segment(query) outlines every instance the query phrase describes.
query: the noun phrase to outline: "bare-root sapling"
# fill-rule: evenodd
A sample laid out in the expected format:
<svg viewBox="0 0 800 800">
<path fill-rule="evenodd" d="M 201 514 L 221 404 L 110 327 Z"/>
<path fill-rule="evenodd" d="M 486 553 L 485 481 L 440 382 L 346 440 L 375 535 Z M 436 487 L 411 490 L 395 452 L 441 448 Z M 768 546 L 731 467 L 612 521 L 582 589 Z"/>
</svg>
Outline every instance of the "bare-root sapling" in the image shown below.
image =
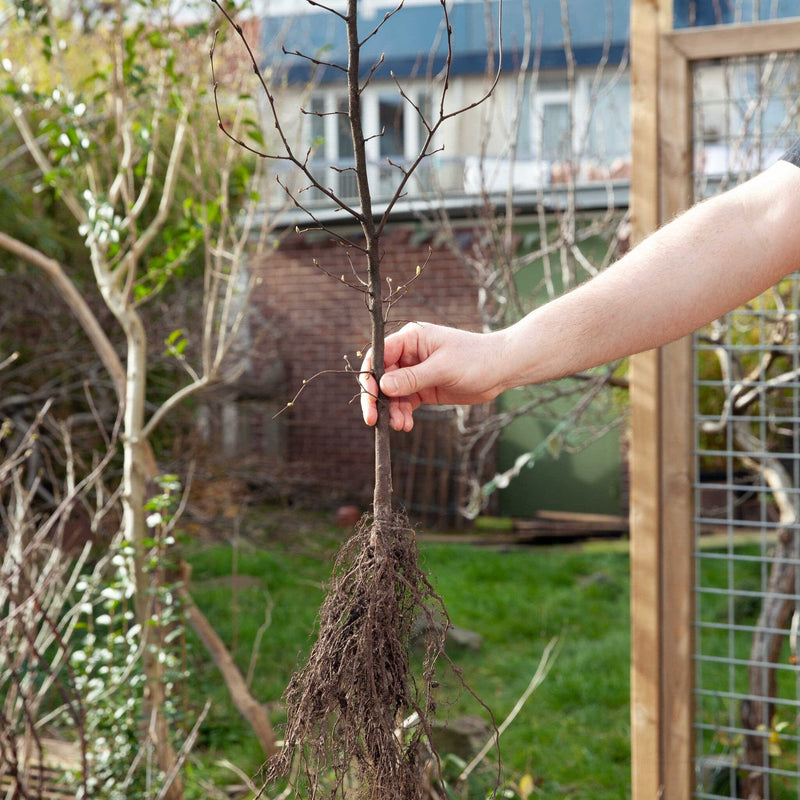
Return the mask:
<svg viewBox="0 0 800 800">
<path fill-rule="evenodd" d="M 295 791 L 305 797 L 354 797 L 366 800 L 417 800 L 424 795 L 425 769 L 439 764 L 429 739 L 436 665 L 443 656 L 448 619 L 444 605 L 419 565 L 415 533 L 404 513 L 393 508 L 388 415 L 378 397 L 379 416 L 375 431 L 375 479 L 372 512 L 363 517 L 354 535 L 339 553 L 328 593 L 319 614 L 317 638 L 307 662 L 292 679 L 285 694 L 287 718 L 284 750 L 267 764 L 267 783 L 291 774 Z M 353 146 L 352 171 L 359 191 L 357 205 L 339 196 L 313 171 L 309 153 L 294 150 L 280 115 L 277 100 L 243 32 L 218 0 L 213 0 L 243 42 L 272 117 L 277 140 L 274 153 L 239 142 L 257 156 L 292 163 L 305 182 L 358 224 L 362 236 L 350 239 L 319 220 L 285 184 L 295 206 L 307 212 L 313 228 L 325 231 L 348 250 L 356 278 L 351 285 L 363 293 L 370 318 L 373 376 L 379 381 L 383 364 L 384 330 L 388 313 L 399 295 L 381 275 L 382 236 L 392 211 L 418 165 L 436 152 L 434 141 L 438 129 L 448 119 L 480 104 L 492 93 L 497 75 L 480 99 L 455 111 L 444 111 L 452 53 L 452 34 L 446 2 L 442 1 L 442 26 L 447 42 L 445 67 L 439 78 L 440 94 L 430 116 L 410 100 L 400 83 L 395 80 L 397 91 L 416 113 L 424 133 L 419 155 L 407 165 L 388 163 L 397 170 L 398 187 L 380 214 L 373 210 L 365 145 L 370 137 L 362 128 L 361 96 L 383 60 L 363 70 L 360 61 L 362 46 L 403 9 L 402 1 L 365 34 L 358 33 L 358 0 L 348 0 L 345 12 L 313 2 L 336 17 L 346 30 L 347 64 L 327 63 L 297 51 L 291 53 L 314 66 L 339 70 L 347 77 L 348 108 L 340 113 L 348 120 Z M 426 615 L 435 634 L 428 638 L 420 676 L 412 674 L 409 645 L 417 616 Z M 218 127 L 230 137 L 221 117 Z"/>
</svg>

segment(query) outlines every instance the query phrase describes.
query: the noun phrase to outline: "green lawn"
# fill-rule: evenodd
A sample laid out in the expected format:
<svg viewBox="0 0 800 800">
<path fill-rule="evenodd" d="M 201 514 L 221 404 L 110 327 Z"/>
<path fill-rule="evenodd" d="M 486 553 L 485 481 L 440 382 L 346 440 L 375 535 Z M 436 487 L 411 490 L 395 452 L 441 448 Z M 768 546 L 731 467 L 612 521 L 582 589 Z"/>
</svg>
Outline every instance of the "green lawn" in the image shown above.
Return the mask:
<svg viewBox="0 0 800 800">
<path fill-rule="evenodd" d="M 454 647 L 450 653 L 469 683 L 501 722 L 526 688 L 551 637 L 559 637 L 559 650 L 550 674 L 500 740 L 505 777 L 518 779 L 530 773 L 538 788 L 536 798 L 566 797 L 605 800 L 629 797 L 629 689 L 628 558 L 624 548 L 598 546 L 512 550 L 423 542 L 420 555 L 455 624 L 480 634 L 484 642 L 478 651 Z M 342 534 L 313 516 L 283 513 L 267 522 L 255 517 L 244 526 L 237 548 L 229 544 L 191 545 L 192 595 L 231 648 L 244 674 L 250 668 L 254 640 L 260 627 L 265 624 L 253 675 L 253 694 L 268 704 L 277 725 L 281 719 L 280 696 L 294 666 L 311 645 L 315 614 L 322 600 L 333 557 Z M 198 707 L 208 695 L 215 701 L 195 753 L 195 775 L 224 757 L 251 774 L 261 765 L 257 743 L 231 707 L 217 672 L 197 641 L 189 637 L 191 693 Z M 441 707 L 446 714 L 487 714 L 469 695 L 455 692 L 454 681 L 443 673 Z M 482 784 L 476 783 L 469 797 L 483 797 Z M 220 772 L 219 780 L 236 781 L 232 773 Z"/>
</svg>

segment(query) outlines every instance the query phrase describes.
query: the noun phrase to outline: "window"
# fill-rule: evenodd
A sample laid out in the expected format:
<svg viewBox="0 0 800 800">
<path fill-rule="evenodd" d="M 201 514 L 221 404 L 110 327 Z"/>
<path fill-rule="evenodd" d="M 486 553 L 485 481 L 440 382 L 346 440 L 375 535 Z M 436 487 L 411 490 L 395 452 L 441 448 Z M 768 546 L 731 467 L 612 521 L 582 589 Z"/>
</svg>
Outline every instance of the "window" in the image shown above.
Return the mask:
<svg viewBox="0 0 800 800">
<path fill-rule="evenodd" d="M 362 97 L 363 128 L 366 139 L 365 145 L 370 182 L 375 199 L 391 195 L 402 177 L 402 173 L 388 162 L 402 165 L 417 156 L 424 140 L 424 129 L 415 107 L 399 95 L 396 86 L 366 92 Z M 307 127 L 308 144 L 313 148 L 312 162 L 317 168 L 320 182 L 324 182 L 344 197 L 353 197 L 357 194 L 354 174 L 346 168 L 353 166 L 353 149 L 347 112 L 348 100 L 345 91 L 338 89 L 313 94 L 308 108 L 310 112 Z M 426 114 L 431 103 L 426 92 L 408 90 L 409 98 Z"/>
<path fill-rule="evenodd" d="M 539 81 L 532 87 L 528 95 L 528 113 L 530 120 L 523 133 L 528 137 L 528 142 L 521 142 L 522 149 L 537 160 L 550 163 L 571 160 L 573 147 L 570 130 L 571 104 L 575 114 L 578 106 L 578 89 L 571 93 L 563 80 Z"/>
<path fill-rule="evenodd" d="M 348 105 L 347 95 L 330 93 L 313 95 L 309 104 L 307 139 L 314 152 L 313 157 L 315 161 L 326 161 L 337 166 L 346 166 L 346 163 L 352 163 L 353 151 L 347 115 Z"/>
<path fill-rule="evenodd" d="M 578 75 L 573 88 L 569 89 L 564 80 L 541 80 L 528 90 L 521 109 L 518 142 L 518 157 L 538 163 L 551 174 L 549 180 L 558 181 L 557 175 L 563 178 L 562 172 L 553 170 L 568 163 L 577 169 L 574 176 L 581 182 L 625 177 L 628 173 L 631 148 L 630 109 L 630 82 L 628 76 L 611 71 L 606 77 L 587 72 Z"/>
<path fill-rule="evenodd" d="M 396 159 L 405 157 L 404 100 L 398 95 L 394 97 L 381 96 L 378 101 L 378 126 L 381 133 L 379 141 L 380 157 Z"/>
<path fill-rule="evenodd" d="M 538 141 L 540 157 L 544 160 L 553 162 L 570 160 L 572 148 L 570 141 L 570 105 L 568 97 L 555 96 L 541 98 L 538 104 Z"/>
<path fill-rule="evenodd" d="M 610 163 L 616 159 L 629 159 L 631 151 L 630 94 L 630 81 L 628 76 L 614 76 L 598 84 L 595 94 L 596 98 L 591 104 L 591 115 L 589 131 L 585 149 L 586 156 L 601 162 Z"/>
<path fill-rule="evenodd" d="M 338 161 L 345 162 L 349 165 L 353 163 L 354 153 L 350 124 L 348 114 L 349 102 L 347 96 L 338 96 L 335 100 L 336 143 L 336 153 Z"/>
</svg>

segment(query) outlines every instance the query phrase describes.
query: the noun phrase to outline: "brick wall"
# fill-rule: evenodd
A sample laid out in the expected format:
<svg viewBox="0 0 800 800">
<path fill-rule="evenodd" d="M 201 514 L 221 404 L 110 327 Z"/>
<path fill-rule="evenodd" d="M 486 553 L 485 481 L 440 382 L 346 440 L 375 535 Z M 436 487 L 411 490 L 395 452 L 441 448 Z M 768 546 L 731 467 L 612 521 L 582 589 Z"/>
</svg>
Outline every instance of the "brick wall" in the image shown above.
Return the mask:
<svg viewBox="0 0 800 800">
<path fill-rule="evenodd" d="M 372 432 L 363 425 L 356 397 L 358 389 L 354 375 L 328 374 L 309 380 L 323 370 L 343 370 L 346 354 L 355 370 L 361 364 L 356 352 L 369 342 L 369 320 L 362 294 L 342 283 L 338 278 L 354 279 L 348 254 L 363 276 L 363 261 L 354 249 L 349 251 L 317 232 L 303 235 L 291 234 L 257 266 L 261 280 L 253 301 L 278 333 L 277 349 L 285 366 L 287 401 L 305 380 L 309 381 L 297 402 L 279 417 L 276 424 L 284 426 L 287 477 L 306 490 L 307 500 L 323 508 L 337 502 L 369 503 L 372 489 Z M 383 275 L 392 277 L 395 287 L 414 276 L 417 265 L 427 265 L 404 299 L 393 308 L 389 324 L 397 328 L 407 320 L 420 319 L 465 327 L 477 327 L 475 289 L 459 257 L 448 249 L 436 247 L 412 223 L 389 228 L 383 238 L 384 253 Z M 314 266 L 314 259 L 336 279 L 329 277 Z M 469 235 L 464 236 L 464 246 L 469 246 Z"/>
</svg>

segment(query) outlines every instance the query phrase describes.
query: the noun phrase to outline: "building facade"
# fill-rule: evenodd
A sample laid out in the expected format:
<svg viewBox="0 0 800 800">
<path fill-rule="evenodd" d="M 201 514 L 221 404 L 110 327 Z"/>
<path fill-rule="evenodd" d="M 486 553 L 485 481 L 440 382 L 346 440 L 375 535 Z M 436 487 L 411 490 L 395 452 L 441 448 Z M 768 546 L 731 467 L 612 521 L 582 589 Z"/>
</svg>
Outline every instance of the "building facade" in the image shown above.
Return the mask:
<svg viewBox="0 0 800 800">
<path fill-rule="evenodd" d="M 396 4 L 366 0 L 360 3 L 362 114 L 374 211 L 380 214 L 423 148 L 426 153 L 398 200 L 383 238 L 385 270 L 398 284 L 423 265 L 423 274 L 392 312 L 391 326 L 415 318 L 480 329 L 488 326 L 481 279 L 469 265 L 484 251 L 489 207 L 513 233 L 513 251 L 485 257 L 517 259 L 541 246 L 540 230 L 573 229 L 569 247 L 580 251 L 581 226 L 575 214 L 619 220 L 627 205 L 630 146 L 627 0 L 570 2 L 564 17 L 560 0 L 506 0 L 501 4 L 469 1 L 450 3 L 446 19 L 437 0 L 407 2 L 395 13 Z M 345 26 L 340 14 L 304 4 L 272 2 L 260 20 L 259 62 L 272 96 L 261 98 L 267 151 L 279 119 L 282 135 L 307 162 L 317 187 L 282 160 L 273 162 L 272 175 L 293 194 L 270 192 L 276 246 L 257 264 L 260 281 L 254 299 L 259 314 L 269 320 L 287 401 L 302 387 L 302 394 L 272 422 L 279 432 L 265 437 L 239 434 L 245 446 L 263 440 L 278 446 L 286 485 L 327 505 L 338 502 L 369 503 L 372 481 L 372 436 L 360 421 L 353 374 L 370 328 L 362 296 L 336 277 L 352 273 L 351 255 L 334 238 L 360 235 L 320 186 L 330 190 L 346 204 L 357 203 L 347 109 L 348 92 L 342 66 L 348 64 Z M 465 500 L 457 414 L 395 442 L 396 490 L 413 515 L 448 525 Z M 554 470 L 583 480 L 533 480 L 532 488 L 508 492 L 508 503 L 495 504 L 495 511 L 523 515 L 541 507 L 618 512 L 624 505 L 619 435 L 615 432 L 594 455 L 562 456 Z M 518 425 L 497 440 L 477 471 L 490 475 L 548 436 L 539 426 Z M 584 275 L 581 264 L 552 269 L 575 275 L 531 278 L 529 270 L 545 269 L 536 258 L 515 280 L 519 286 L 558 284 L 564 289 Z M 240 407 L 239 432 L 252 429 L 253 404 Z M 541 300 L 541 293 L 530 290 L 522 302 L 527 308 Z M 587 482 L 604 486 L 588 500 Z M 606 224 L 612 250 L 616 227 Z"/>
</svg>

